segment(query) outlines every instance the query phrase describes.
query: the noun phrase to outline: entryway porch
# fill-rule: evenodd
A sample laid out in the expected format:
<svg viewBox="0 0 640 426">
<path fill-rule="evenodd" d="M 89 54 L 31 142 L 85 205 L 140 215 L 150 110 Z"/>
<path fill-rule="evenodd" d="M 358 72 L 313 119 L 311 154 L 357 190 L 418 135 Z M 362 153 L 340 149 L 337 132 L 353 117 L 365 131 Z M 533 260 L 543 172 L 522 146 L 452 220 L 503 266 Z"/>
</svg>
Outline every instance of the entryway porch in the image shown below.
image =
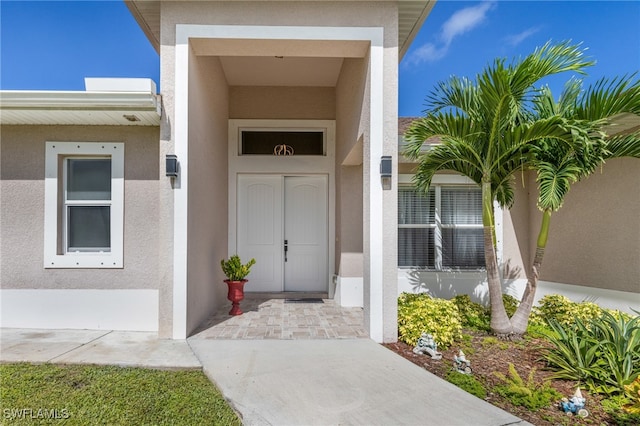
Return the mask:
<svg viewBox="0 0 640 426">
<path fill-rule="evenodd" d="M 207 339 L 275 339 L 288 340 L 311 339 L 348 339 L 369 337 L 363 325 L 363 308 L 342 308 L 325 294 L 297 293 L 279 293 L 275 294 L 255 293 L 245 293 L 245 298 L 240 305 L 244 313 L 238 316 L 229 316 L 230 303 L 224 305 L 195 331 L 192 337 Z"/>
</svg>

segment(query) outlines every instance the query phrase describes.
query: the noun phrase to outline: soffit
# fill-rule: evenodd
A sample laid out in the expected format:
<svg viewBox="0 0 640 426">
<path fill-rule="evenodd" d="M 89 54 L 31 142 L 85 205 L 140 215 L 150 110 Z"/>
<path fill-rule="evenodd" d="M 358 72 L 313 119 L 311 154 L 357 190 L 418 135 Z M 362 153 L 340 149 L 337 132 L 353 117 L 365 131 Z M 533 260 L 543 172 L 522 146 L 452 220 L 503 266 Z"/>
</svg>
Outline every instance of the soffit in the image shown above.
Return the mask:
<svg viewBox="0 0 640 426">
<path fill-rule="evenodd" d="M 289 57 L 257 57 L 236 56 L 232 57 L 221 57 L 220 60 L 229 86 L 294 86 L 335 87 L 338 79 L 343 60 L 342 58 L 311 58 Z"/>
<path fill-rule="evenodd" d="M 436 0 L 404 0 L 398 2 L 398 36 L 399 60 L 401 60 L 428 15 L 435 4 Z M 125 0 L 125 3 L 147 37 L 157 52 L 159 53 L 160 41 L 160 1 L 144 0 Z"/>
<path fill-rule="evenodd" d="M 159 126 L 161 111 L 159 97 L 150 93 L 126 93 L 114 92 L 108 93 L 45 91 L 0 91 L 0 124 L 5 125 L 98 125 Z"/>
</svg>

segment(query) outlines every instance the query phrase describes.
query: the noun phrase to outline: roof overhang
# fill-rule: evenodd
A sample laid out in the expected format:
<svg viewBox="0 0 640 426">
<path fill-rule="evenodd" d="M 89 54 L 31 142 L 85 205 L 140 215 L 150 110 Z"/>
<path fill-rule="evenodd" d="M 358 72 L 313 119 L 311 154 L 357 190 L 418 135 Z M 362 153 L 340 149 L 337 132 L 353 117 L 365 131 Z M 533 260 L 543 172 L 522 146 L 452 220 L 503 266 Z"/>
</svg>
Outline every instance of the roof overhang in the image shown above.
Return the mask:
<svg viewBox="0 0 640 426">
<path fill-rule="evenodd" d="M 117 125 L 160 126 L 161 106 L 160 97 L 152 91 L 111 91 L 0 91 L 0 124 L 5 125 Z"/>
<path fill-rule="evenodd" d="M 611 117 L 610 124 L 604 128 L 605 132 L 611 136 L 621 134 L 628 134 L 636 132 L 640 132 L 640 116 L 632 113 L 622 113 Z"/>
<path fill-rule="evenodd" d="M 401 0 L 397 2 L 398 4 L 398 37 L 399 61 L 401 61 L 408 48 L 435 4 L 437 0 Z M 136 20 L 158 54 L 160 50 L 160 16 L 161 12 L 160 1 L 150 0 L 124 0 L 131 13 Z"/>
</svg>

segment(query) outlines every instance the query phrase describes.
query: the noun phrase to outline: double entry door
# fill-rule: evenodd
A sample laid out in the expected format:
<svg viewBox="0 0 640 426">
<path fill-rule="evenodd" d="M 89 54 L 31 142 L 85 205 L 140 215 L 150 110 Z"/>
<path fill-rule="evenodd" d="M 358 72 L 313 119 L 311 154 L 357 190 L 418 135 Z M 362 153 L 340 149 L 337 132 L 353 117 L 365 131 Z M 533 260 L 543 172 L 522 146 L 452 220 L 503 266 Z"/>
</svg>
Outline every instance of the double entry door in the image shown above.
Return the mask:
<svg viewBox="0 0 640 426">
<path fill-rule="evenodd" d="M 242 175 L 238 176 L 237 217 L 237 251 L 244 261 L 255 257 L 256 263 L 252 268 L 245 291 L 262 292 L 327 292 L 328 285 L 328 184 L 326 175 L 289 176 L 285 175 Z"/>
</svg>

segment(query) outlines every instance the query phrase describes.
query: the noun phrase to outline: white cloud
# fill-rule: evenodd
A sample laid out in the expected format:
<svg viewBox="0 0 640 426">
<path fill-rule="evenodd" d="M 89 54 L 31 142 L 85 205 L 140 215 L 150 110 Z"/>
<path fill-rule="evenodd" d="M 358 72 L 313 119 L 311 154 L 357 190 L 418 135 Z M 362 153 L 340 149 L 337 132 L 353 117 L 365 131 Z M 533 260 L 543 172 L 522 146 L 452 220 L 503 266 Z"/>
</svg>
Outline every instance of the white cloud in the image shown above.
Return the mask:
<svg viewBox="0 0 640 426">
<path fill-rule="evenodd" d="M 436 43 L 426 43 L 412 51 L 406 62 L 409 65 L 416 65 L 425 62 L 433 62 L 442 58 L 446 55 L 453 40 L 460 35 L 470 31 L 479 26 L 486 18 L 488 11 L 492 9 L 496 4 L 494 0 L 488 0 L 480 3 L 474 6 L 464 8 L 457 11 L 443 24 L 437 37 L 440 41 Z"/>
<path fill-rule="evenodd" d="M 484 1 L 478 5 L 462 9 L 456 12 L 444 23 L 442 28 L 441 37 L 445 45 L 447 48 L 454 38 L 475 28 L 479 25 L 486 19 L 486 15 L 489 10 L 493 8 L 495 3 L 492 1 Z"/>
<path fill-rule="evenodd" d="M 520 33 L 513 35 L 507 36 L 505 39 L 506 43 L 512 46 L 516 46 L 529 37 L 536 33 L 540 31 L 541 27 L 533 27 L 525 30 Z"/>
<path fill-rule="evenodd" d="M 432 43 L 426 43 L 413 51 L 411 55 L 408 59 L 408 64 L 418 64 L 424 62 L 433 62 L 442 58 L 446 53 L 447 48 L 443 46 L 439 48 Z"/>
</svg>

